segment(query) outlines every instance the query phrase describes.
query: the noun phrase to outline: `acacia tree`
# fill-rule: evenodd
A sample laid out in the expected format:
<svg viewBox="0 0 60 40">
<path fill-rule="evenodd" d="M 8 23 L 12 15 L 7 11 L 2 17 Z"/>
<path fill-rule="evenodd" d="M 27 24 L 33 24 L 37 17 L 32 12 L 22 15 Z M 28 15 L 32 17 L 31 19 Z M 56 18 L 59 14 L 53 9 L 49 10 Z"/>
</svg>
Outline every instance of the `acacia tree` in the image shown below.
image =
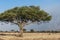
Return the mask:
<svg viewBox="0 0 60 40">
<path fill-rule="evenodd" d="M 10 22 L 16 24 L 20 27 L 20 32 L 22 37 L 23 35 L 23 29 L 24 25 L 28 24 L 29 20 L 31 22 L 29 23 L 37 22 L 41 22 L 42 21 L 43 22 L 52 20 L 51 19 L 51 15 L 50 15 L 46 12 L 45 11 L 40 9 L 39 6 L 24 6 L 20 7 L 16 7 L 8 10 L 0 14 L 0 21 L 6 22 Z"/>
</svg>

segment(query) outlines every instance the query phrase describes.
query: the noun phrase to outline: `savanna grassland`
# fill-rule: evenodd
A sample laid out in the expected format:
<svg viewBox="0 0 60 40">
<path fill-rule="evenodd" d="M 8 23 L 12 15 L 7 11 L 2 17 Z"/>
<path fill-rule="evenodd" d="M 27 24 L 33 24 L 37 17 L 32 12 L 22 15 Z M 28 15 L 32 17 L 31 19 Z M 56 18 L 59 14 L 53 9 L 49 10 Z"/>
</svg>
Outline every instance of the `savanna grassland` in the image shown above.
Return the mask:
<svg viewBox="0 0 60 40">
<path fill-rule="evenodd" d="M 25 33 L 24 32 L 23 37 L 21 37 L 17 36 L 21 33 L 0 33 L 0 40 L 60 40 L 60 33 Z"/>
</svg>

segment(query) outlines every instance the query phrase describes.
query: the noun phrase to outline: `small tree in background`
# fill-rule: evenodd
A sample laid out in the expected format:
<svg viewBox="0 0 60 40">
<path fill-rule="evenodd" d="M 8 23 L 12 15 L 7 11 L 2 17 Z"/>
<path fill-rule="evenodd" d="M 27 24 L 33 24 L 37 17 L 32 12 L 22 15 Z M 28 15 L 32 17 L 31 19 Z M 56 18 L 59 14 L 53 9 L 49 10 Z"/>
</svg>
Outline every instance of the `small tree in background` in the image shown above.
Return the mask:
<svg viewBox="0 0 60 40">
<path fill-rule="evenodd" d="M 31 29 L 30 32 L 35 32 L 34 29 Z"/>
<path fill-rule="evenodd" d="M 6 22 L 10 22 L 18 25 L 20 28 L 21 38 L 23 35 L 23 29 L 24 25 L 30 24 L 30 23 L 34 23 L 35 22 L 36 23 L 37 22 L 41 22 L 42 20 L 42 23 L 46 21 L 50 21 L 51 20 L 51 16 L 46 12 L 45 11 L 40 9 L 39 6 L 24 6 L 20 7 L 16 7 L 6 11 L 0 14 L 0 21 Z M 31 22 L 29 23 L 29 20 Z"/>
<path fill-rule="evenodd" d="M 12 29 L 11 32 L 12 32 L 16 31 Z"/>
<path fill-rule="evenodd" d="M 23 32 L 27 32 L 26 29 L 23 29 Z"/>
</svg>

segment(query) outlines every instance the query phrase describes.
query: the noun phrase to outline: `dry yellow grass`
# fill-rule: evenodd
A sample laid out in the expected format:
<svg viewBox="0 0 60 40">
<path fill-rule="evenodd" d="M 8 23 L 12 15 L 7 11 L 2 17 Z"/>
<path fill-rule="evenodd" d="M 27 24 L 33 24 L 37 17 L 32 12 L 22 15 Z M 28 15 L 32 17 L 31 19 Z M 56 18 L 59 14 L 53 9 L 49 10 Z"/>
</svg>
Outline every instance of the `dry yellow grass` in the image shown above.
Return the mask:
<svg viewBox="0 0 60 40">
<path fill-rule="evenodd" d="M 19 33 L 2 33 L 2 34 L 8 34 L 8 35 L 4 35 L 2 36 L 2 35 L 0 35 L 0 40 L 60 40 L 60 33 L 25 33 L 23 34 L 23 38 L 22 37 L 15 36 L 13 34 L 15 34 L 18 35 Z M 9 34 L 12 34 L 12 35 Z M 0 34 L 1 34 L 1 33 Z M 13 35 L 13 36 L 12 36 Z"/>
</svg>

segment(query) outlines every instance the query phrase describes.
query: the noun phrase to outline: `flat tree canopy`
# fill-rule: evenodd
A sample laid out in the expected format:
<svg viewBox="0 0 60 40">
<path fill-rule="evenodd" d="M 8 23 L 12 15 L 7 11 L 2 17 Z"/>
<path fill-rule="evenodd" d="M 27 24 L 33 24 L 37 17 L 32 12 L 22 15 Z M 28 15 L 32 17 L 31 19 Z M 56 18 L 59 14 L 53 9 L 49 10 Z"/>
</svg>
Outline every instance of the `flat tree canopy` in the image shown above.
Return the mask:
<svg viewBox="0 0 60 40">
<path fill-rule="evenodd" d="M 16 7 L 6 11 L 0 14 L 0 21 L 1 21 L 14 22 L 12 21 L 17 20 L 21 22 L 28 22 L 29 20 L 33 22 L 38 21 L 36 22 L 43 21 L 50 21 L 51 20 L 51 16 L 46 12 L 44 10 L 40 10 L 39 6 L 23 6 L 21 7 Z"/>
</svg>

